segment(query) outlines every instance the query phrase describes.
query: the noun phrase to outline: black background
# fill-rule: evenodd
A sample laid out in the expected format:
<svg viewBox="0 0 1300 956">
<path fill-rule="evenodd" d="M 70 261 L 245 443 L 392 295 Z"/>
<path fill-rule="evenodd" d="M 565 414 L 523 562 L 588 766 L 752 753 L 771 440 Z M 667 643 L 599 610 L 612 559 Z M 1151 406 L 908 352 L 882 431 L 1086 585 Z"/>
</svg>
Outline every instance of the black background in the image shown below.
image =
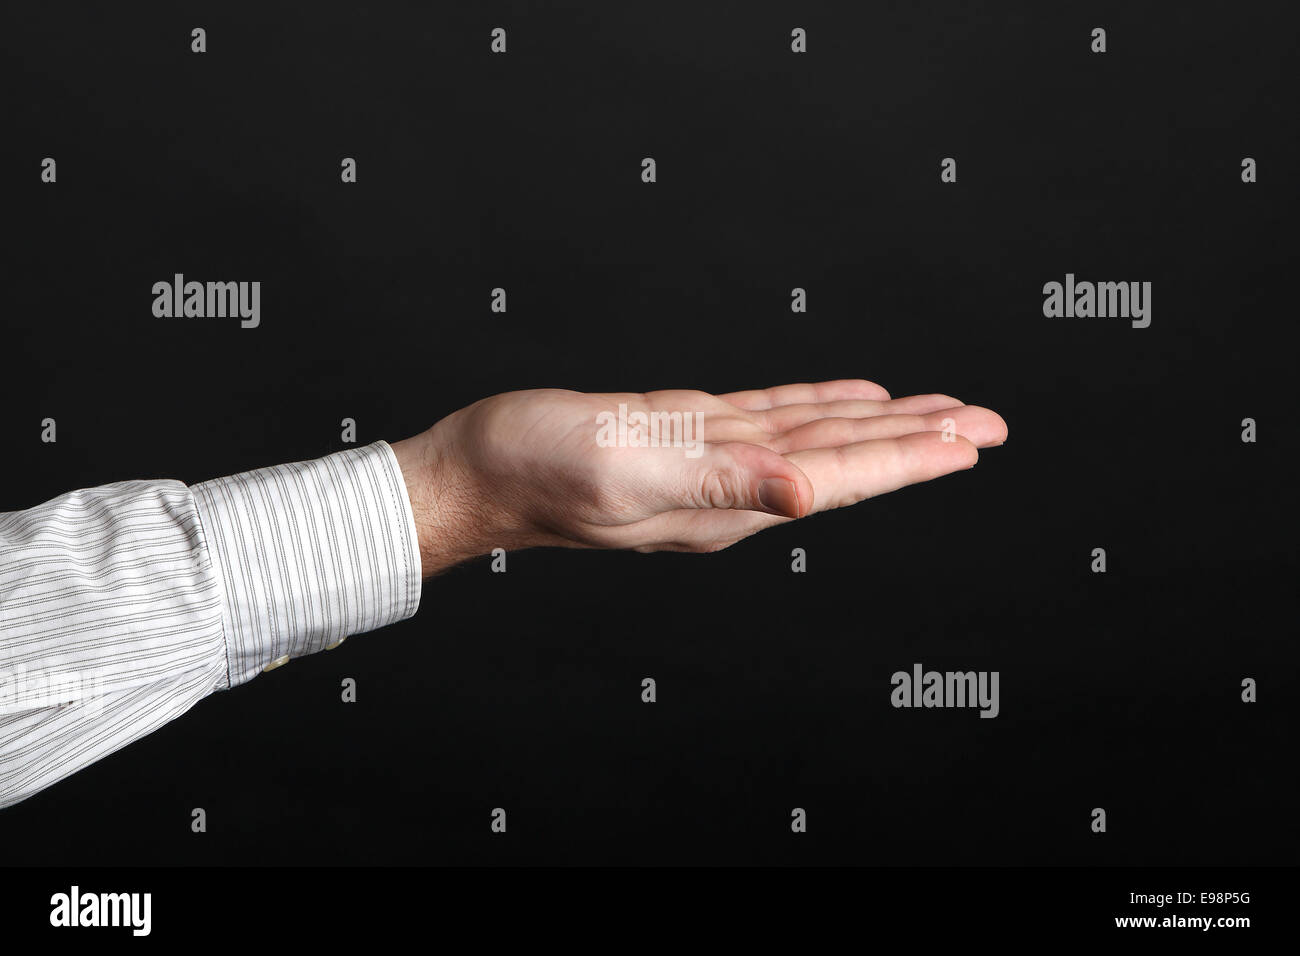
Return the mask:
<svg viewBox="0 0 1300 956">
<path fill-rule="evenodd" d="M 542 551 L 511 554 L 506 575 L 474 562 L 426 584 L 418 616 L 215 696 L 153 735 L 0 815 L 0 847 L 8 863 L 461 863 L 1268 864 L 1296 859 L 1293 485 L 1296 159 L 1294 27 L 1285 4 L 731 4 L 231 4 L 23 5 L 5 24 L 3 190 L 7 243 L 3 352 L 4 509 L 26 508 L 69 490 L 128 478 L 202 479 L 340 450 L 340 419 L 356 418 L 359 442 L 406 437 L 481 396 L 516 388 L 727 390 L 842 377 L 872 378 L 897 396 L 937 390 L 1002 413 L 1011 435 L 972 471 L 768 532 L 712 557 Z M 889 675 L 920 661 L 928 668 L 1000 670 L 1002 714 L 891 709 Z M 262 281 L 262 324 L 153 318 L 151 285 L 178 272 L 192 279 Z M 1042 286 L 1070 272 L 1085 280 L 1152 281 L 1152 324 L 1042 317 Z M 508 29 L 508 54 L 488 52 L 494 26 Z M 808 289 L 809 313 L 790 313 L 792 287 Z M 507 808 L 508 834 L 490 833 L 491 808 Z M 358 680 L 358 703 L 339 703 L 341 678 Z M 789 52 L 793 27 L 808 29 L 808 54 Z M 488 311 L 494 286 L 507 288 L 509 313 Z M 342 157 L 357 158 L 358 183 L 339 182 Z M 190 833 L 191 808 L 206 808 L 209 833 Z M 939 161 L 957 158 L 958 183 L 940 183 Z M 807 549 L 808 573 L 790 573 L 791 548 Z M 1091 808 L 1107 808 L 1108 833 L 1090 832 Z M 659 703 L 640 703 L 644 676 L 658 680 Z M 1259 421 L 1259 443 L 1240 442 L 1243 417 Z M 1244 156 L 1259 161 L 1259 183 L 1240 182 Z M 44 156 L 57 158 L 58 183 L 39 182 Z M 1090 573 L 1092 548 L 1107 549 L 1109 572 Z M 194 26 L 207 29 L 208 53 L 189 52 Z M 790 833 L 794 806 L 808 810 L 808 833 Z M 1259 680 L 1259 703 L 1240 702 L 1246 676 Z M 644 156 L 658 160 L 658 183 L 640 182 Z M 1089 51 L 1094 26 L 1109 32 L 1104 56 Z M 58 420 L 58 443 L 39 441 L 44 417 Z"/>
</svg>

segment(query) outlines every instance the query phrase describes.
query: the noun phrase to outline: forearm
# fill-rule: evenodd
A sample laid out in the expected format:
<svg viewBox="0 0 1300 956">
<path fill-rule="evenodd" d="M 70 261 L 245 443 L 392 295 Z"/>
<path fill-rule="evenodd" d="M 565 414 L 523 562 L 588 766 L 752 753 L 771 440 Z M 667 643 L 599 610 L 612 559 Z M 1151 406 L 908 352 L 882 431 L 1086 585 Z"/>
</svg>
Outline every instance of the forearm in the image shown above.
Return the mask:
<svg viewBox="0 0 1300 956">
<path fill-rule="evenodd" d="M 31 509 L 0 515 L 0 806 L 19 801 L 162 726 L 213 692 L 233 687 L 289 660 L 337 645 L 342 639 L 414 615 L 420 599 L 420 558 L 400 469 L 386 445 L 378 443 L 317 459 L 241 473 L 188 487 L 176 480 L 132 481 L 72 492 Z"/>
<path fill-rule="evenodd" d="M 423 579 L 500 547 L 509 551 L 538 546 L 714 552 L 775 524 L 846 505 L 973 466 L 980 448 L 1002 444 L 1007 427 L 997 414 L 940 394 L 891 399 L 881 386 L 858 379 L 715 395 L 697 391 L 591 394 L 553 389 L 503 393 L 459 410 L 417 436 L 185 486 L 178 482 L 136 482 L 73 493 L 34 509 L 0 516 L 0 805 L 23 798 L 160 726 L 214 691 L 235 686 L 275 667 L 415 614 Z"/>
</svg>

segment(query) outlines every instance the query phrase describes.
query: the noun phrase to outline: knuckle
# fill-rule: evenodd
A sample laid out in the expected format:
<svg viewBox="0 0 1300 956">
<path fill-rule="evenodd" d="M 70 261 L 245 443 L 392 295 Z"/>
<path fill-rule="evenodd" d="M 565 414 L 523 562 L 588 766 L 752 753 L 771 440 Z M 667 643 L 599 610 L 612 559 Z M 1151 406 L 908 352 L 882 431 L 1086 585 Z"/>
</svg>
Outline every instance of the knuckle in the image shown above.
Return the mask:
<svg viewBox="0 0 1300 956">
<path fill-rule="evenodd" d="M 700 484 L 698 503 L 705 508 L 726 509 L 734 507 L 739 503 L 738 482 L 734 473 L 724 469 L 713 468 L 706 472 Z"/>
</svg>

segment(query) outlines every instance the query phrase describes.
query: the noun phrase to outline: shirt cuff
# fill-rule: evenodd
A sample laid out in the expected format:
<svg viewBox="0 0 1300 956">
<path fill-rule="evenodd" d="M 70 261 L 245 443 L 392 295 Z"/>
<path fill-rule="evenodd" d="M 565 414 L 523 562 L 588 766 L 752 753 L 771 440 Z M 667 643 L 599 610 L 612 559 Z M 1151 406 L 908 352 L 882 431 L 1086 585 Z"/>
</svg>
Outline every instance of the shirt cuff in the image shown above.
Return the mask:
<svg viewBox="0 0 1300 956">
<path fill-rule="evenodd" d="M 412 510 L 397 459 L 388 443 L 382 441 L 310 461 L 272 466 L 198 484 L 192 487 L 203 530 L 224 592 L 223 619 L 230 687 L 236 686 L 285 661 L 334 646 L 350 635 L 373 630 L 416 614 L 421 592 L 421 564 Z"/>
</svg>

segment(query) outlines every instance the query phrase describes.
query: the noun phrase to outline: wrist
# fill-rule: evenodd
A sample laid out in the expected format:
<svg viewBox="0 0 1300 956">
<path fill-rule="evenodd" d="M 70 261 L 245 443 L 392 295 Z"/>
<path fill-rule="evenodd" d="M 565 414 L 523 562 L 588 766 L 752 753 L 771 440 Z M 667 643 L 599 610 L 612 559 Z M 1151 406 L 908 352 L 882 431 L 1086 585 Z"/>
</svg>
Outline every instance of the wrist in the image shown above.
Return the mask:
<svg viewBox="0 0 1300 956">
<path fill-rule="evenodd" d="M 460 468 L 439 424 L 419 435 L 392 444 L 407 490 L 418 538 L 423 578 L 427 579 L 455 565 L 484 553 L 479 536 L 482 508 Z"/>
</svg>

